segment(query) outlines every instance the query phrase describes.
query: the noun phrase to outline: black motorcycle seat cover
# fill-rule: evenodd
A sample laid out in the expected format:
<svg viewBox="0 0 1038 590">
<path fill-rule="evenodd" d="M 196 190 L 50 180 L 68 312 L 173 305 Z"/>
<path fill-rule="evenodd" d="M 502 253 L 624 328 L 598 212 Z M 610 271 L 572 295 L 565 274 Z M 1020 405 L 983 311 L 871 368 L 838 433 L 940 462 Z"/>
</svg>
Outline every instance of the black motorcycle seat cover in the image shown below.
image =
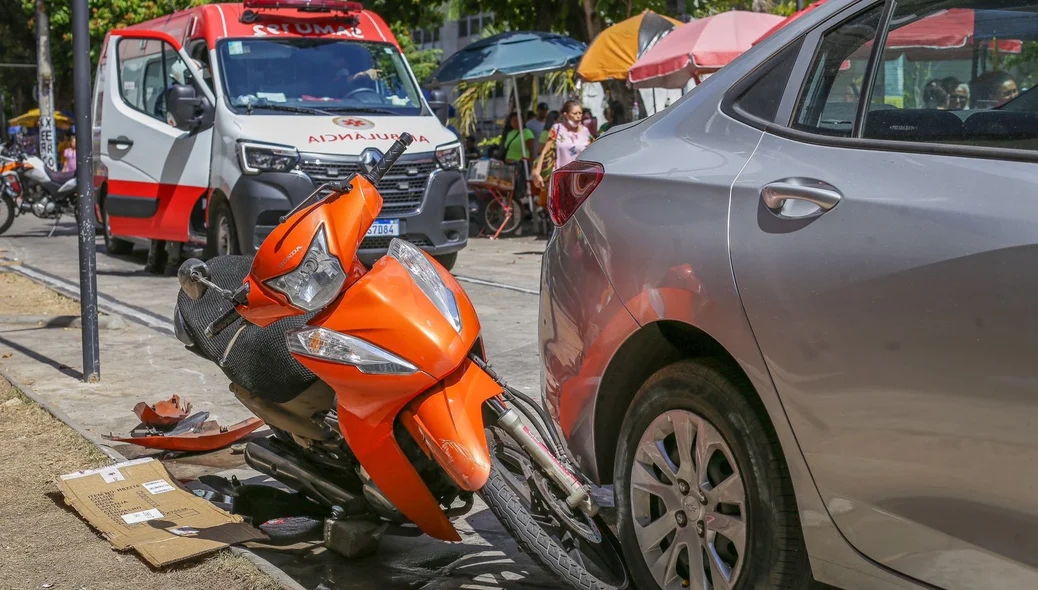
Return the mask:
<svg viewBox="0 0 1038 590">
<path fill-rule="evenodd" d="M 232 304 L 210 289 L 198 300 L 193 300 L 182 291 L 178 295 L 177 308 L 189 337 L 201 350 L 206 357 L 219 365 L 231 340 L 238 334 L 230 353 L 221 368 L 230 380 L 270 403 L 285 403 L 293 399 L 318 380 L 317 376 L 292 357 L 286 345 L 285 331 L 303 325 L 318 312 L 313 312 L 280 320 L 263 329 L 240 319 L 214 338 L 209 338 L 204 334 L 207 327 L 230 308 Z M 232 291 L 237 288 L 248 274 L 252 263 L 252 256 L 218 256 L 208 261 L 212 282 Z"/>
</svg>

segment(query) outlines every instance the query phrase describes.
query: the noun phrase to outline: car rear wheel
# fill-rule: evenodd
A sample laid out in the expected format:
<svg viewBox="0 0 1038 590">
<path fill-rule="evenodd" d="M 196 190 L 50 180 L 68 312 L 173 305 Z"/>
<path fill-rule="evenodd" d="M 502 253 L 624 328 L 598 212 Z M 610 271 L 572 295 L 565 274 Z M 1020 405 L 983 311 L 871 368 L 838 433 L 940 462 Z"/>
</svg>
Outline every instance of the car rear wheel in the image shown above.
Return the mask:
<svg viewBox="0 0 1038 590">
<path fill-rule="evenodd" d="M 621 544 L 638 589 L 686 589 L 808 588 L 813 583 L 791 484 L 776 437 L 764 423 L 746 397 L 753 392 L 745 376 L 714 360 L 699 359 L 675 363 L 658 371 L 640 389 L 623 424 L 615 467 Z"/>
</svg>

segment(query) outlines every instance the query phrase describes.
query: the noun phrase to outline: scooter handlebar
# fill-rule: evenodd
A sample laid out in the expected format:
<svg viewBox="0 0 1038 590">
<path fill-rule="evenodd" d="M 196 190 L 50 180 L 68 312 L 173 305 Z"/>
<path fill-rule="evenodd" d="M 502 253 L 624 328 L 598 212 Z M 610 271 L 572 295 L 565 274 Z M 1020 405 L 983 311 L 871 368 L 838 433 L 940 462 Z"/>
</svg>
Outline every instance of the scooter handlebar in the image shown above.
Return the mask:
<svg viewBox="0 0 1038 590">
<path fill-rule="evenodd" d="M 391 146 L 384 156 L 374 167 L 369 176 L 373 184 L 377 184 L 381 180 L 414 140 L 411 134 L 405 132 L 400 135 L 398 140 Z"/>
</svg>

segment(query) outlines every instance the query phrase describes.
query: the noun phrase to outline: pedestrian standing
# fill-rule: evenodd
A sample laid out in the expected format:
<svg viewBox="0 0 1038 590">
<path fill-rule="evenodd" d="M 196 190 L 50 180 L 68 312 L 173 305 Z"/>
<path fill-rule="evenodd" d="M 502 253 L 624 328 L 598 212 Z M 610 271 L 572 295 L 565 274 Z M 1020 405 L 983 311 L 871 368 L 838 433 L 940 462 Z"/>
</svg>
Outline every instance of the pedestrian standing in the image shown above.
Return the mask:
<svg viewBox="0 0 1038 590">
<path fill-rule="evenodd" d="M 543 187 L 545 182 L 544 171 L 547 166 L 548 174 L 554 169 L 563 167 L 576 159 L 580 154 L 593 140 L 592 132 L 582 122 L 584 114 L 584 109 L 578 101 L 572 100 L 563 105 L 561 121 L 552 126 L 547 142 L 542 149 L 533 170 L 533 182 L 539 187 Z"/>
<path fill-rule="evenodd" d="M 70 137 L 69 145 L 64 149 L 63 156 L 64 164 L 62 170 L 65 172 L 75 172 L 77 164 L 76 157 L 76 139 L 74 135 Z"/>
<path fill-rule="evenodd" d="M 546 128 L 546 123 L 548 112 L 548 106 L 545 102 L 538 103 L 536 114 L 527 121 L 526 127 L 534 133 L 535 141 L 535 147 L 531 155 L 538 153 L 541 143 L 539 139 L 542 133 Z"/>
</svg>

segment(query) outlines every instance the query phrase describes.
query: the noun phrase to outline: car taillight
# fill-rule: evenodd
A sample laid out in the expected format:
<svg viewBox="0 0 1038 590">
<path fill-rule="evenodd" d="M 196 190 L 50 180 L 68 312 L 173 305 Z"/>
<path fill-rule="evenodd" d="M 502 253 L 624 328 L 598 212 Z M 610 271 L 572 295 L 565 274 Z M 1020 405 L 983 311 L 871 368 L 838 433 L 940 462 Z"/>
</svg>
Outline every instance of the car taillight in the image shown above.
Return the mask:
<svg viewBox="0 0 1038 590">
<path fill-rule="evenodd" d="M 604 174 L 604 167 L 597 162 L 583 161 L 575 161 L 559 169 L 555 170 L 551 177 L 549 187 L 548 206 L 551 217 L 554 223 L 559 226 L 563 226 L 600 183 Z"/>
</svg>

